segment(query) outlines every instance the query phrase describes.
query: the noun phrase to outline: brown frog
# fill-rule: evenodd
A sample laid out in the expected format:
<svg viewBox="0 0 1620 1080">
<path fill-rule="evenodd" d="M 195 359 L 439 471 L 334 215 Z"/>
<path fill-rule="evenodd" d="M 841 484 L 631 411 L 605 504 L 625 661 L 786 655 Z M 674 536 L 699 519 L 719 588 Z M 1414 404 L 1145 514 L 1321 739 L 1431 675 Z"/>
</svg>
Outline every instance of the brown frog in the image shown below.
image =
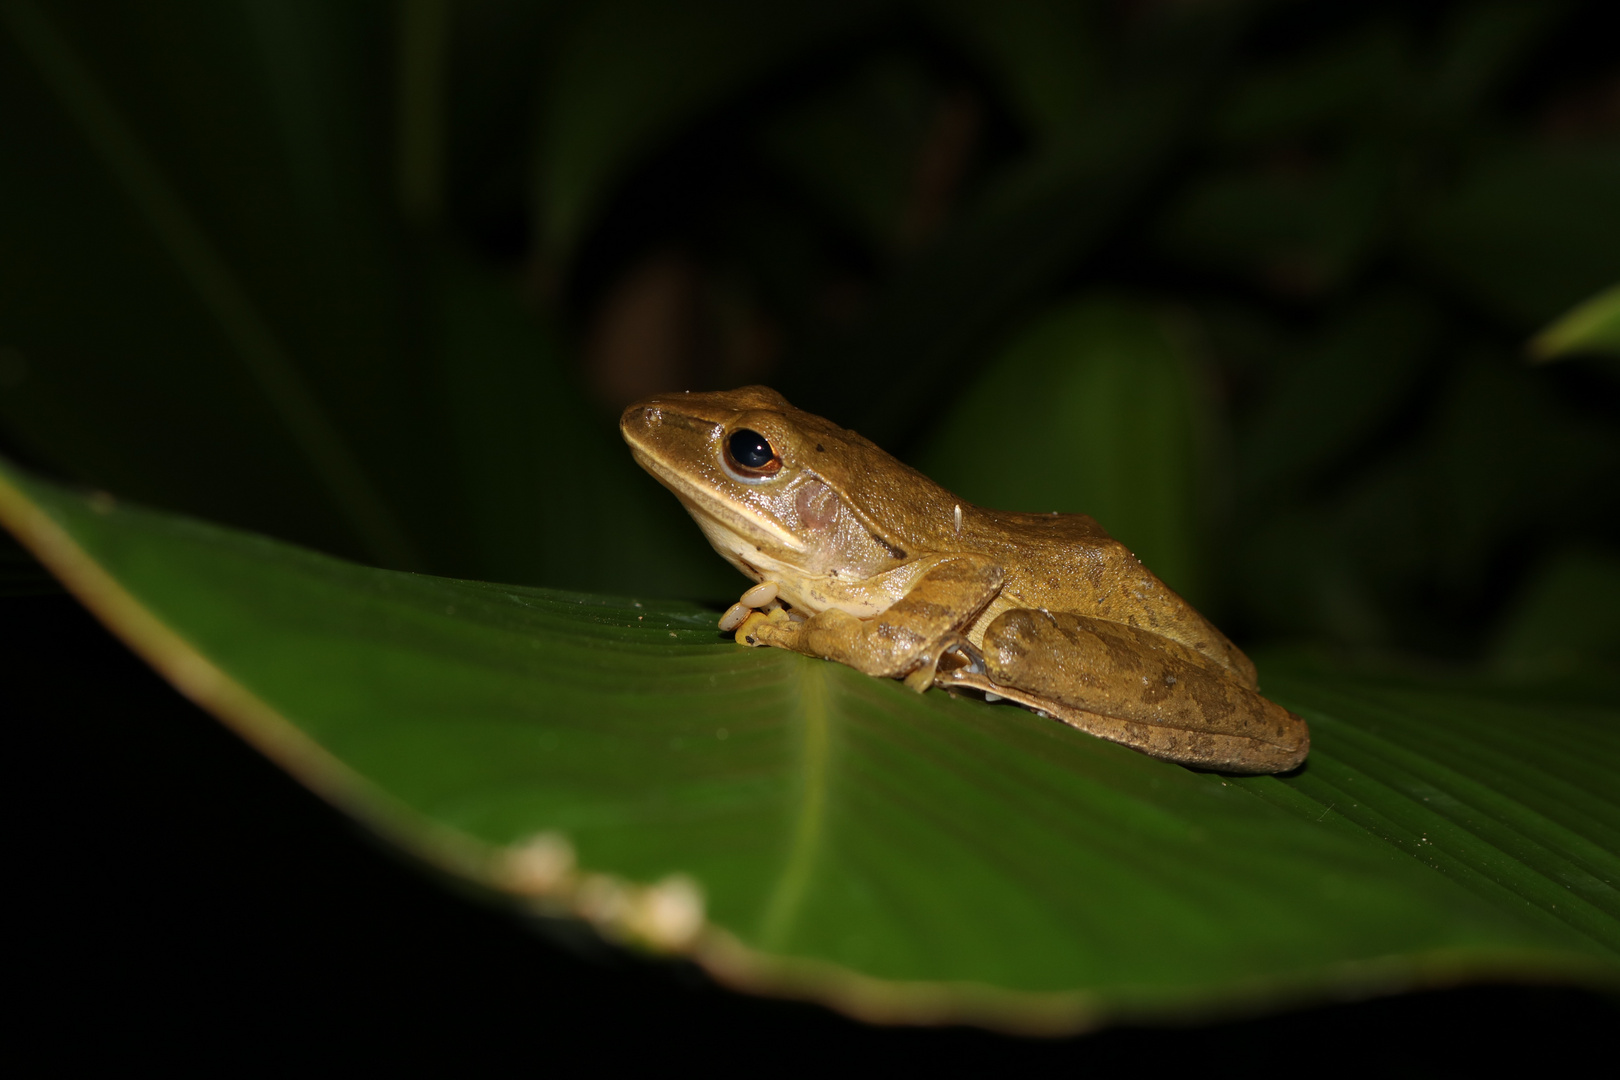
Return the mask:
<svg viewBox="0 0 1620 1080">
<path fill-rule="evenodd" d="M 678 496 L 718 552 L 756 583 L 720 620 L 742 645 L 779 647 L 840 662 L 873 676 L 898 678 L 920 692 L 937 685 L 1012 701 L 1091 733 L 1166 760 L 1234 773 L 1273 773 L 1297 768 L 1309 752 L 1306 722 L 1258 694 L 1255 667 L 1244 654 L 1087 515 L 988 511 L 963 501 L 853 432 L 795 408 L 769 387 L 748 387 L 729 392 L 669 394 L 636 403 L 624 412 L 620 428 L 638 463 Z"/>
</svg>

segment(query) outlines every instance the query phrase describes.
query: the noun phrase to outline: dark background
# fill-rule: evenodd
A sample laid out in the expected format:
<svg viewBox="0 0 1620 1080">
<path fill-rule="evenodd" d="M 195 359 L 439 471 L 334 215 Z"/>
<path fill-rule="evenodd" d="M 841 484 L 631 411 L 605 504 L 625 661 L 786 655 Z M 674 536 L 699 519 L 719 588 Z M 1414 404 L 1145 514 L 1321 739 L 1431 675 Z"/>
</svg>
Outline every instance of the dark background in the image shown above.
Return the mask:
<svg viewBox="0 0 1620 1080">
<path fill-rule="evenodd" d="M 1620 277 L 1620 85 L 1605 4 L 1328 2 L 882 3 L 268 3 L 6 3 L 0 33 L 0 453 L 59 478 L 377 563 L 470 577 L 722 601 L 737 585 L 664 493 L 633 469 L 612 428 L 618 409 L 645 392 L 762 382 L 865 434 L 987 506 L 1092 511 L 1246 646 L 1285 641 L 1536 678 L 1616 664 L 1620 646 L 1620 366 L 1600 355 L 1531 363 L 1526 342 L 1549 322 Z M 1364 1054 L 1411 1036 L 1419 1054 L 1580 1039 L 1614 1021 L 1607 1003 L 1569 990 L 1471 989 L 1172 1033 L 1119 1031 L 1074 1044 L 1020 1044 L 973 1033 L 870 1032 L 804 1007 L 737 999 L 684 972 L 561 947 L 408 871 L 166 689 L 49 586 L 15 547 L 0 546 L 4 714 L 25 741 L 15 760 L 32 912 L 23 947 L 68 1051 L 101 1045 L 200 1054 L 221 1035 L 293 1064 L 335 1038 L 357 1049 L 413 1041 L 633 1054 L 663 1044 L 763 1065 L 785 1045 L 825 1045 L 888 1059 L 1130 1061 L 1135 1054 L 1300 1054 L 1354 1030 Z"/>
</svg>

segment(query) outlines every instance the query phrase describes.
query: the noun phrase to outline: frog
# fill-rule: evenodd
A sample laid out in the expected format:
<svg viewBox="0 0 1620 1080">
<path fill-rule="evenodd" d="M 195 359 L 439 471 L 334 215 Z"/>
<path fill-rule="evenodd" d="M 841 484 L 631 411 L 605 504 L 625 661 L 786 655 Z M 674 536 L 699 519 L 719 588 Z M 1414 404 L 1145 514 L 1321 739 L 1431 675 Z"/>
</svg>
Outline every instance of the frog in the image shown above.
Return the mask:
<svg viewBox="0 0 1620 1080">
<path fill-rule="evenodd" d="M 718 621 L 744 647 L 771 647 L 844 664 L 870 676 L 900 680 L 906 687 L 1017 705 L 1082 731 L 1180 765 L 1230 775 L 1280 773 L 1299 769 L 1309 753 L 1309 727 L 1300 716 L 1260 695 L 1255 665 L 1236 645 L 1087 514 L 996 511 L 968 503 L 850 429 L 796 408 L 769 386 L 749 386 L 734 390 L 667 393 L 633 403 L 622 413 L 620 430 L 636 462 L 679 499 L 717 553 L 753 582 Z"/>
</svg>

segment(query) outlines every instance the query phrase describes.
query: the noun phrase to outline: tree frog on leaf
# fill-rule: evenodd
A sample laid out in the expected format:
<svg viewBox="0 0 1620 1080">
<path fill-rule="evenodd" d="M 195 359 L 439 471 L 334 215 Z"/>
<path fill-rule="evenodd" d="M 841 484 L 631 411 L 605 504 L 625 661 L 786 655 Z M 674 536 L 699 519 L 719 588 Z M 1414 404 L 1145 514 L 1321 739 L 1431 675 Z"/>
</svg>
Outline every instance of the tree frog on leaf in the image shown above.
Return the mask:
<svg viewBox="0 0 1620 1080">
<path fill-rule="evenodd" d="M 1233 773 L 1272 773 L 1294 769 L 1308 754 L 1310 734 L 1303 719 L 1259 695 L 1254 664 L 1088 515 L 989 511 L 963 501 L 853 432 L 793 407 L 773 389 L 748 386 L 731 392 L 670 394 L 637 402 L 624 412 L 620 428 L 638 463 L 676 495 L 720 554 L 756 583 L 720 621 L 744 645 L 778 647 L 843 663 L 872 676 L 898 678 L 920 693 L 933 686 L 976 691 L 989 700 L 1007 699 L 1080 729 L 1169 761 Z"/>
</svg>

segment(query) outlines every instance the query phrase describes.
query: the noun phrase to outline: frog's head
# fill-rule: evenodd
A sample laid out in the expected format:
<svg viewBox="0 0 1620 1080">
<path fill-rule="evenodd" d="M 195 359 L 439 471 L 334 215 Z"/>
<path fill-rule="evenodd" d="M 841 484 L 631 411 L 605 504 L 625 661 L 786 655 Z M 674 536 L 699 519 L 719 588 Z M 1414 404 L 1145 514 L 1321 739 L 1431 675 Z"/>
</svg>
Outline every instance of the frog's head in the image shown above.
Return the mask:
<svg viewBox="0 0 1620 1080">
<path fill-rule="evenodd" d="M 633 404 L 623 414 L 620 428 L 638 463 L 680 498 L 717 551 L 753 579 L 780 568 L 820 574 L 831 567 L 871 573 L 873 558 L 905 558 L 889 527 L 881 521 L 883 505 L 894 505 L 896 484 L 914 498 L 917 486 L 935 486 L 854 432 L 797 409 L 772 388 L 753 386 L 732 391 L 659 395 Z"/>
</svg>

